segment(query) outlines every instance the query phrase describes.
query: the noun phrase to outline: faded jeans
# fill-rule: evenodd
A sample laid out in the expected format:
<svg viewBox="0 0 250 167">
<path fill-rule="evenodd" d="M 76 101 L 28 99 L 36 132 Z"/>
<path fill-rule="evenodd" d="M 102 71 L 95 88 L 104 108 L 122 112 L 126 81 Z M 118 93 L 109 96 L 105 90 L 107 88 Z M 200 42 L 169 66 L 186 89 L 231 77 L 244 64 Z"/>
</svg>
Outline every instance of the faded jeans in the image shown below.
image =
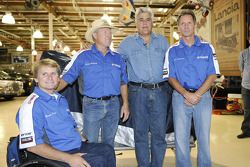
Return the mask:
<svg viewBox="0 0 250 167">
<path fill-rule="evenodd" d="M 244 119 L 242 123 L 241 129 L 243 133 L 250 134 L 250 91 L 249 89 L 245 89 L 243 86 L 241 89 L 243 103 L 244 105 Z"/>
<path fill-rule="evenodd" d="M 130 110 L 132 118 L 134 132 L 135 148 L 136 155 L 137 161 L 139 167 L 162 167 L 166 149 L 166 143 L 165 139 L 166 131 L 166 125 L 167 109 L 168 103 L 171 103 L 171 96 L 172 90 L 167 82 L 163 86 L 154 89 L 142 88 L 138 86 L 129 85 L 129 102 Z M 151 141 L 149 142 L 148 132 L 152 133 L 151 134 Z M 152 143 L 150 148 L 149 143 Z"/>
<path fill-rule="evenodd" d="M 109 100 L 100 100 L 94 99 L 84 96 L 83 101 L 83 118 L 84 122 L 83 125 L 83 135 L 87 138 L 90 143 L 97 143 L 98 141 L 100 128 L 101 130 L 101 142 L 107 144 L 108 144 L 113 147 L 114 145 L 114 140 L 116 132 L 117 131 L 120 112 L 120 104 L 118 96 L 113 97 Z"/>
<path fill-rule="evenodd" d="M 184 97 L 180 94 L 178 92 L 174 91 L 172 98 L 173 111 L 174 123 L 175 141 L 176 151 L 176 167 L 192 167 L 190 156 L 190 140 L 189 142 L 190 137 L 191 123 L 192 118 L 193 118 L 198 147 L 198 155 L 197 159 L 198 167 L 211 167 L 210 146 L 210 127 L 211 123 L 212 103 L 212 99 L 209 91 L 202 95 L 200 102 L 198 104 L 191 106 L 187 106 L 184 102 Z"/>
</svg>

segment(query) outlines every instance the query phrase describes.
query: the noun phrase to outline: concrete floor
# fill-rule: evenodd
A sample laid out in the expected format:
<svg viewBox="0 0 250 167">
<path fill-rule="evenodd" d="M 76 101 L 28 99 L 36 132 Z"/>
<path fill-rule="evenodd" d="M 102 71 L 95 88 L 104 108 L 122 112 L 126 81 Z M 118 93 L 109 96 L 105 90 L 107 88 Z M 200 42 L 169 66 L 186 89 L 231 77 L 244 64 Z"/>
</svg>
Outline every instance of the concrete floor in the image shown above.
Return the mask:
<svg viewBox="0 0 250 167">
<path fill-rule="evenodd" d="M 211 152 L 213 164 L 213 167 L 249 167 L 250 161 L 250 138 L 240 140 L 235 137 L 241 132 L 240 127 L 243 116 L 241 115 L 212 115 L 211 141 Z M 25 97 L 18 97 L 11 101 L 5 101 L 4 99 L 0 99 L 0 167 L 6 167 L 6 148 L 9 137 L 17 135 L 18 131 L 17 127 L 15 123 L 15 117 L 17 110 Z M 117 167 L 136 167 L 136 161 L 135 157 L 134 150 L 124 150 L 120 151 L 117 151 L 117 154 L 122 154 L 117 156 Z M 164 166 L 173 167 L 175 166 L 175 159 L 174 152 L 168 149 L 165 157 Z M 191 156 L 194 167 L 196 167 L 196 160 L 197 148 L 193 148 L 191 152 Z"/>
</svg>

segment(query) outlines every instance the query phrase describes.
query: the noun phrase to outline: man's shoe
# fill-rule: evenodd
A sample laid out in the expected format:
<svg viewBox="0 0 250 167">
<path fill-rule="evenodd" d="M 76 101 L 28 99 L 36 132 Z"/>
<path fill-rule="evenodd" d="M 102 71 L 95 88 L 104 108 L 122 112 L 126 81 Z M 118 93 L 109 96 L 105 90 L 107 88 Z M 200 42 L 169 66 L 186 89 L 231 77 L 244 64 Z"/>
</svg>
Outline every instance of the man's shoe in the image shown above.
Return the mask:
<svg viewBox="0 0 250 167">
<path fill-rule="evenodd" d="M 250 137 L 250 134 L 244 133 L 241 134 L 236 137 L 239 139 L 246 138 Z"/>
</svg>

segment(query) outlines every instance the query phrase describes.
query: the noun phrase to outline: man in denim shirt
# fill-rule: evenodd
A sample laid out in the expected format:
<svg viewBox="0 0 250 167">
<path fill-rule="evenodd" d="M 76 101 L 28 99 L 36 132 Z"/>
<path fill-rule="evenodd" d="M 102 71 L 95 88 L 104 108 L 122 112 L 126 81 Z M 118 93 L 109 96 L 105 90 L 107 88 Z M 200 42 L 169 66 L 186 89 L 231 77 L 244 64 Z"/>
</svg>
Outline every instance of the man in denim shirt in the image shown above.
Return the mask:
<svg viewBox="0 0 250 167">
<path fill-rule="evenodd" d="M 135 20 L 138 33 L 127 37 L 121 42 L 118 51 L 126 61 L 129 81 L 129 103 L 132 119 L 134 132 L 135 148 L 136 156 L 139 167 L 161 167 L 164 159 L 166 147 L 165 135 L 166 131 L 166 124 L 167 110 L 171 100 L 171 89 L 166 79 L 162 79 L 163 73 L 163 66 L 165 53 L 169 46 L 167 41 L 163 36 L 152 33 L 153 19 L 153 14 L 150 8 L 142 7 L 136 11 Z M 148 132 L 151 132 L 151 150 L 149 150 L 149 145 Z"/>
</svg>

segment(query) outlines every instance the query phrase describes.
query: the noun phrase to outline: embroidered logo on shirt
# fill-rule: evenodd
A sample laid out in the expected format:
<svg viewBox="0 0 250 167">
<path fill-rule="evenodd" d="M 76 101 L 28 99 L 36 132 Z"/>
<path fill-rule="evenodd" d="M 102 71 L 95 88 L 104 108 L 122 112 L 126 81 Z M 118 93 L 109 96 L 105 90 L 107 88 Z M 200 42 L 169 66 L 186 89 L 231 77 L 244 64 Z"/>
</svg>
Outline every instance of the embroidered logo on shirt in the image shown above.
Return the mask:
<svg viewBox="0 0 250 167">
<path fill-rule="evenodd" d="M 120 68 L 121 68 L 121 66 L 117 64 L 113 64 L 112 62 L 112 66 L 114 66 Z"/>
<path fill-rule="evenodd" d="M 175 58 L 174 61 L 177 61 L 184 60 L 184 58 Z"/>
<path fill-rule="evenodd" d="M 55 113 L 57 112 L 52 112 L 54 113 L 46 114 L 45 116 L 46 118 L 50 117 L 57 114 Z"/>
<path fill-rule="evenodd" d="M 33 142 L 33 137 L 31 133 L 32 132 L 28 133 L 21 134 L 20 140 L 21 138 L 21 144 L 23 144 Z"/>
<path fill-rule="evenodd" d="M 91 62 L 89 63 L 85 63 L 86 66 L 99 64 L 96 62 Z"/>
<path fill-rule="evenodd" d="M 208 59 L 208 56 L 197 56 L 197 59 Z"/>
</svg>

